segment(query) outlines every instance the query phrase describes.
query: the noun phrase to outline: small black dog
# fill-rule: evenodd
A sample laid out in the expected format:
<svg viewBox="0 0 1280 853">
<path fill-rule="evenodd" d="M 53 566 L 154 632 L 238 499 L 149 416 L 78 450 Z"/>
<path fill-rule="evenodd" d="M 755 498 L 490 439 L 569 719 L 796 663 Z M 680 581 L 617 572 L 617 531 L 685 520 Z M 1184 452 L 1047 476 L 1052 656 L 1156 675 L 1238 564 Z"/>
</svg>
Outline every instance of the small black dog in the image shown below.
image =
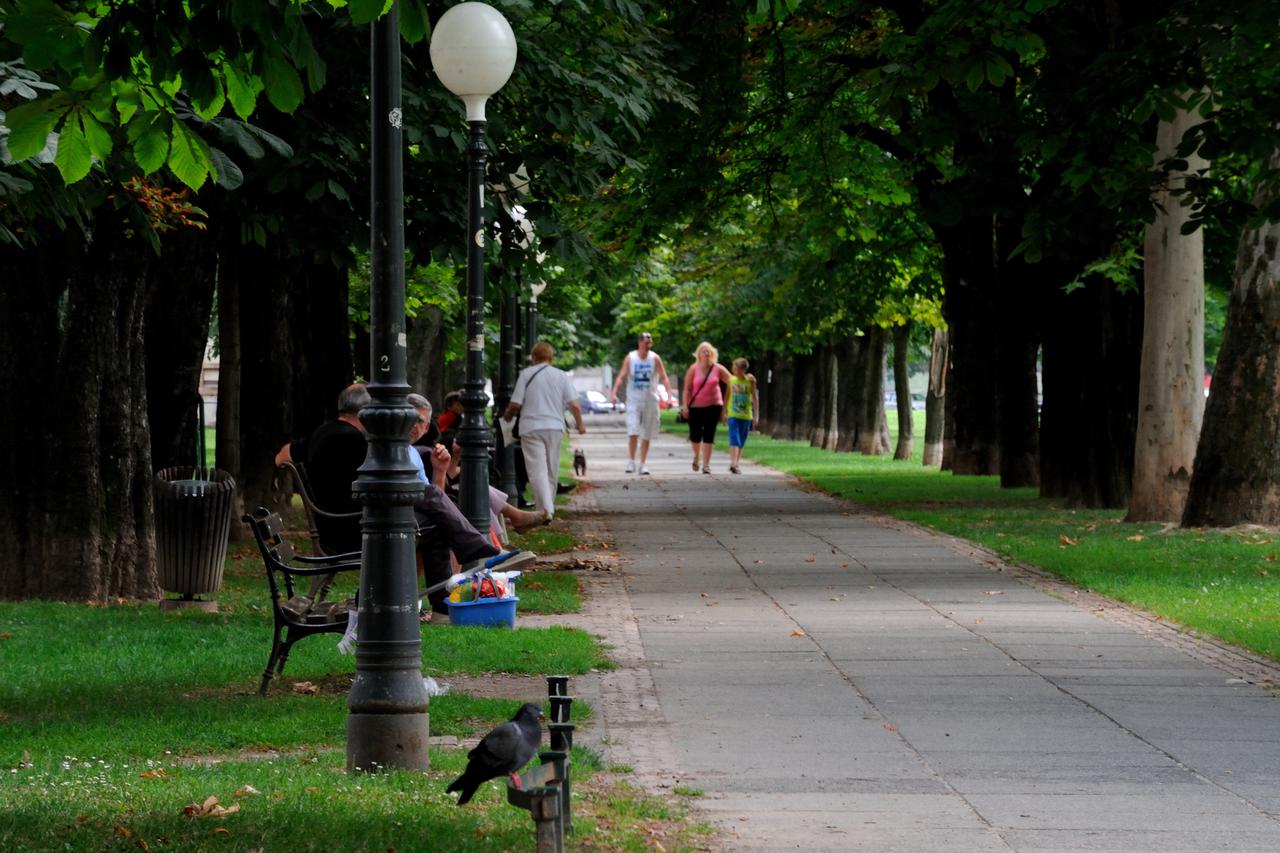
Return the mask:
<svg viewBox="0 0 1280 853">
<path fill-rule="evenodd" d="M 580 448 L 575 448 L 574 453 L 573 466 L 574 472 L 577 477 L 582 477 L 586 475 L 587 466 L 586 457 L 584 451 Z"/>
</svg>

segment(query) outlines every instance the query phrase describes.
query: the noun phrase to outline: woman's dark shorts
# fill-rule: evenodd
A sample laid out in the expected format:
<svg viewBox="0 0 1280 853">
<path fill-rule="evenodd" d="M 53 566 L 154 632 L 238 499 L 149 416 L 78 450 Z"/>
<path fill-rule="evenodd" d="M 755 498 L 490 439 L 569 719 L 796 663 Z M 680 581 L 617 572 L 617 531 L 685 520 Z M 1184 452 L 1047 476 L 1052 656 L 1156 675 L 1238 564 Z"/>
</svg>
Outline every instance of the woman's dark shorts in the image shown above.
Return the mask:
<svg viewBox="0 0 1280 853">
<path fill-rule="evenodd" d="M 689 434 L 691 443 L 713 443 L 717 425 L 720 420 L 722 405 L 701 407 L 690 407 L 688 417 Z"/>
</svg>

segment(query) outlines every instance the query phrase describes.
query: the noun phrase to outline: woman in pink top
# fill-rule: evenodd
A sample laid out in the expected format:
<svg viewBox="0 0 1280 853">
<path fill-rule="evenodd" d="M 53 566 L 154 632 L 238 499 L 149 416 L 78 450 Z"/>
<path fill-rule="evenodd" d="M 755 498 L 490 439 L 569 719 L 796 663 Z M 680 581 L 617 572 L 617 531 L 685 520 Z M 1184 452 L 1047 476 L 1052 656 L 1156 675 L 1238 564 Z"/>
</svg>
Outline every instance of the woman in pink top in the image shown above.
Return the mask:
<svg viewBox="0 0 1280 853">
<path fill-rule="evenodd" d="M 693 452 L 692 466 L 694 471 L 701 469 L 704 474 L 711 474 L 709 463 L 714 443 L 716 425 L 724 420 L 723 398 L 721 382 L 728 382 L 731 378 L 729 371 L 718 363 L 718 350 L 707 341 L 699 344 L 695 352 L 696 362 L 689 367 L 684 376 L 681 411 L 687 420 Z"/>
</svg>

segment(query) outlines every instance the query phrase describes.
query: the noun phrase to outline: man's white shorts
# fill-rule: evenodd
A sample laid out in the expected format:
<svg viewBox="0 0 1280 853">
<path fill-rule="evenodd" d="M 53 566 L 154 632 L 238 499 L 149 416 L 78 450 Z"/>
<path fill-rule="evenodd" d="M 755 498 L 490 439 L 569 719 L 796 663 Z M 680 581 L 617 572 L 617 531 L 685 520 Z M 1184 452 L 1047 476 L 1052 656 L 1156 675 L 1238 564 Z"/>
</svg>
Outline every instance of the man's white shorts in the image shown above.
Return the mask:
<svg viewBox="0 0 1280 853">
<path fill-rule="evenodd" d="M 659 415 L 657 400 L 650 398 L 632 405 L 629 400 L 626 414 L 627 420 L 627 436 L 638 436 L 643 439 L 651 441 L 658 431 Z"/>
</svg>

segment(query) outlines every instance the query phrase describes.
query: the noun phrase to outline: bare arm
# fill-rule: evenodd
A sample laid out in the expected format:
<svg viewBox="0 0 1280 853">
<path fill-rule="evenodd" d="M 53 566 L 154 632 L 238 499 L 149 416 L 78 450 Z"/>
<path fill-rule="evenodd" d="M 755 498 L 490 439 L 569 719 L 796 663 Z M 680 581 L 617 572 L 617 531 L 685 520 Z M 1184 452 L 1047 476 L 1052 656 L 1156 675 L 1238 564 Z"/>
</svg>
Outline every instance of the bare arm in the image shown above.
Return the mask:
<svg viewBox="0 0 1280 853">
<path fill-rule="evenodd" d="M 691 394 L 692 380 L 695 365 L 690 365 L 684 376 L 682 385 L 681 410 L 687 414 Z"/>
<path fill-rule="evenodd" d="M 623 361 L 611 390 L 611 402 L 616 403 L 618 391 L 629 373 L 630 358 L 628 354 Z"/>
<path fill-rule="evenodd" d="M 753 374 L 748 374 L 753 404 L 752 409 L 752 421 L 753 425 L 758 424 L 760 408 L 757 382 Z"/>
<path fill-rule="evenodd" d="M 508 405 L 503 416 L 503 420 L 510 421 L 522 408 L 522 404 L 511 402 Z"/>
<path fill-rule="evenodd" d="M 569 407 L 573 415 L 576 425 L 577 432 L 584 435 L 586 431 L 581 405 L 579 401 L 576 399 L 569 403 Z"/>
<path fill-rule="evenodd" d="M 287 462 L 291 463 L 293 461 L 291 457 L 291 442 L 283 445 L 276 455 L 274 461 L 276 466 L 278 467 Z"/>
<path fill-rule="evenodd" d="M 655 353 L 654 356 L 657 375 L 659 379 L 667 389 L 669 395 L 675 397 L 675 392 L 670 382 L 662 358 Z"/>
</svg>

